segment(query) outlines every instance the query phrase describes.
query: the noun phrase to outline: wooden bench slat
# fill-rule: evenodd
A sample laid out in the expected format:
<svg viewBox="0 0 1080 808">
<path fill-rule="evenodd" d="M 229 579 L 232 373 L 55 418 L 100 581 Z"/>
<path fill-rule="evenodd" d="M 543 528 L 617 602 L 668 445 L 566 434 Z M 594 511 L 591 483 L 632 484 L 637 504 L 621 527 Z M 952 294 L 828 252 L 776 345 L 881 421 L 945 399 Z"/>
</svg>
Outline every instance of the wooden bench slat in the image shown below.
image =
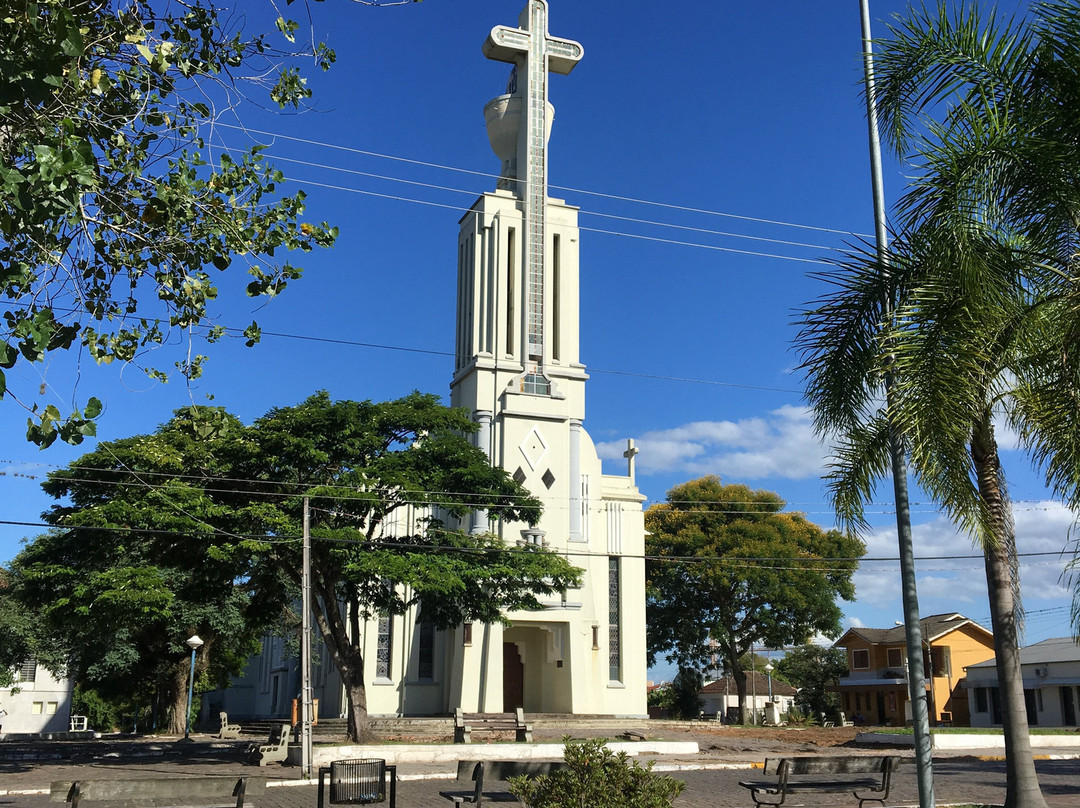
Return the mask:
<svg viewBox="0 0 1080 808">
<path fill-rule="evenodd" d="M 799 757 L 766 759 L 762 772 L 766 775 L 774 775 L 777 779 L 766 781 L 741 781 L 740 785 L 750 790 L 755 806 L 781 806 L 789 793 L 828 793 L 849 792 L 858 800 L 860 808 L 867 801 L 883 803 L 889 793 L 892 773 L 899 769 L 901 758 L 897 756 L 846 756 L 842 757 Z M 878 773 L 879 778 L 865 777 L 838 778 L 837 775 Z M 774 800 L 762 799 L 765 797 L 779 797 Z"/>
</svg>

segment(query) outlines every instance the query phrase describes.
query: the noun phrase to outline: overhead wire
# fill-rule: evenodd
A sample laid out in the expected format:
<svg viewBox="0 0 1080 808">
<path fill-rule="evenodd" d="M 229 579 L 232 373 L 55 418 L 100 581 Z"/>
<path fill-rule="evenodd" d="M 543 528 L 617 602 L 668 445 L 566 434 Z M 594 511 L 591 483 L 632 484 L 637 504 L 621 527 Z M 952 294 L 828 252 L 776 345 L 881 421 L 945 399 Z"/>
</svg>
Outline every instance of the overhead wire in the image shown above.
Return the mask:
<svg viewBox="0 0 1080 808">
<path fill-rule="evenodd" d="M 84 466 L 71 467 L 43 463 L 39 465 L 57 470 L 49 473 L 50 479 L 63 482 L 163 490 L 167 485 L 151 482 L 152 478 L 198 483 L 198 489 L 210 493 L 238 493 L 237 487 L 222 487 L 231 483 L 244 486 L 284 489 L 292 488 L 296 491 L 252 490 L 251 494 L 269 498 L 293 498 L 305 496 L 322 501 L 350 501 L 356 499 L 343 493 L 355 493 L 357 486 L 345 484 L 245 478 L 219 475 L 209 476 L 159 471 L 133 470 L 126 466 L 120 469 L 103 466 Z M 828 502 L 782 502 L 785 510 L 775 511 L 764 509 L 748 512 L 744 506 L 759 507 L 770 504 L 755 500 L 736 500 L 713 504 L 692 500 L 664 499 L 650 502 L 657 505 L 693 505 L 692 509 L 671 511 L 676 514 L 724 514 L 754 516 L 833 513 Z M 1045 500 L 1012 499 L 1015 511 L 1057 511 L 1071 513 L 1062 505 Z M 448 499 L 459 498 L 463 501 L 475 501 L 477 495 L 468 491 L 426 490 L 414 492 L 425 497 Z M 933 502 L 911 502 L 922 514 L 939 514 L 945 512 Z M 890 503 L 868 503 L 868 513 L 889 514 Z M 404 497 L 402 504 L 419 505 L 431 504 L 429 500 Z M 533 495 L 498 494 L 498 498 L 505 500 L 528 499 Z M 557 507 L 569 502 L 569 497 L 547 497 Z M 131 474 L 135 481 L 116 480 L 114 475 Z M 332 493 L 310 494 L 310 488 L 316 487 Z M 20 478 L 39 479 L 40 475 L 20 473 Z M 112 453 L 108 441 L 98 445 Z M 9 459 L 0 459 L 0 464 L 19 462 Z M 82 472 L 96 472 L 104 476 L 88 476 Z M 340 496 L 334 496 L 333 491 L 343 492 Z M 827 508 L 823 510 L 808 510 L 816 507 Z M 124 462 L 113 453 L 118 463 Z"/>
<path fill-rule="evenodd" d="M 866 239 L 872 236 L 846 230 L 746 215 L 736 214 L 708 209 L 662 202 L 548 183 L 549 188 L 619 201 L 658 207 L 675 211 L 707 215 L 763 224 L 787 227 Z M 498 179 L 499 175 L 491 172 L 468 169 L 330 143 L 325 141 L 216 121 L 214 126 L 243 132 L 249 136 L 253 134 L 375 158 L 471 175 L 488 179 Z"/>
<path fill-rule="evenodd" d="M 783 571 L 811 571 L 830 572 L 868 561 L 879 563 L 899 563 L 899 557 L 876 557 L 868 560 L 851 557 L 810 557 L 770 556 L 756 557 L 730 556 L 715 557 L 685 556 L 670 556 L 628 553 L 621 557 L 660 563 L 709 564 L 739 568 L 765 568 Z M 379 537 L 369 540 L 365 537 L 349 538 L 316 535 L 321 528 L 315 528 L 312 538 L 313 542 L 355 545 L 376 545 L 390 549 L 484 553 L 490 547 L 465 547 L 455 544 L 427 543 L 419 544 L 390 537 Z M 192 538 L 191 532 L 171 529 L 97 525 L 59 525 L 0 519 L 0 524 L 49 530 L 94 531 L 109 533 L 138 534 L 176 538 Z M 296 544 L 302 542 L 302 535 L 290 536 L 261 533 L 234 533 L 215 528 L 216 533 L 235 540 L 280 544 Z M 607 552 L 573 548 L 556 548 L 546 547 L 545 550 L 563 557 L 605 559 L 611 556 Z M 967 556 L 917 556 L 916 561 L 932 562 L 944 559 L 982 561 L 983 556 L 978 553 Z M 503 550 L 510 552 L 535 553 L 531 546 L 503 546 Z M 1058 554 L 1050 552 L 1018 553 L 1019 558 L 1035 558 Z M 213 538 L 200 532 L 194 538 Z M 953 567 L 950 571 L 965 569 Z"/>
</svg>

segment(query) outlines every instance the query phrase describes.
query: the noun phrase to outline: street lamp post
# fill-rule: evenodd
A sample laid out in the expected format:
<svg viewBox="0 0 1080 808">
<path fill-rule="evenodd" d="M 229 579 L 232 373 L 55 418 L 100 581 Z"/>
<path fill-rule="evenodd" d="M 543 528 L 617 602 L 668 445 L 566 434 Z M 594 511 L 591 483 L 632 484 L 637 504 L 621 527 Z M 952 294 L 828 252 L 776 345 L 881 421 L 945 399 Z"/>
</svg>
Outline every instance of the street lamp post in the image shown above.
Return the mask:
<svg viewBox="0 0 1080 808">
<path fill-rule="evenodd" d="M 190 719 L 193 696 L 194 672 L 196 651 L 205 643 L 197 635 L 193 635 L 184 642 L 191 650 L 189 685 L 187 703 L 187 708 L 185 718 L 185 725 L 184 740 L 189 740 L 190 726 Z"/>
<path fill-rule="evenodd" d="M 772 672 L 774 667 L 769 660 L 764 667 L 764 671 L 767 673 L 768 679 L 768 688 L 769 702 L 773 702 Z"/>
</svg>

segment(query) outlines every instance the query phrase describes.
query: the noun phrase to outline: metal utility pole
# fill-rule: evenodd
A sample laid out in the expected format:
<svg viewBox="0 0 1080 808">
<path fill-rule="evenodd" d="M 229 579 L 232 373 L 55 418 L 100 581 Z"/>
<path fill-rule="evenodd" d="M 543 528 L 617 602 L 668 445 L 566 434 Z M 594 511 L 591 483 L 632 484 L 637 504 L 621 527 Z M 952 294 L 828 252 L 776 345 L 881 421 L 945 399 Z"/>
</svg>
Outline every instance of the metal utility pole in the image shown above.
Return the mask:
<svg viewBox="0 0 1080 808">
<path fill-rule="evenodd" d="M 923 645 L 917 593 L 907 480 L 906 459 L 902 432 L 891 416 L 894 381 L 891 356 L 885 379 L 887 415 L 890 427 L 890 445 L 898 537 L 906 643 L 908 651 L 908 683 L 912 712 L 920 808 L 934 808 L 935 802 L 933 787 L 932 752 L 922 650 Z M 869 0 L 860 0 L 866 99 L 871 164 L 877 257 L 881 266 L 886 268 L 888 242 L 885 214 L 880 142 L 876 106 Z M 894 305 L 890 290 L 885 301 L 884 313 L 885 319 L 891 318 Z"/>
<path fill-rule="evenodd" d="M 311 594 L 310 523 L 309 499 L 304 496 L 303 503 L 302 599 L 301 679 L 301 777 L 308 779 L 312 779 L 312 759 L 313 755 L 312 738 L 313 696 L 311 678 L 311 615 L 312 611 Z"/>
</svg>

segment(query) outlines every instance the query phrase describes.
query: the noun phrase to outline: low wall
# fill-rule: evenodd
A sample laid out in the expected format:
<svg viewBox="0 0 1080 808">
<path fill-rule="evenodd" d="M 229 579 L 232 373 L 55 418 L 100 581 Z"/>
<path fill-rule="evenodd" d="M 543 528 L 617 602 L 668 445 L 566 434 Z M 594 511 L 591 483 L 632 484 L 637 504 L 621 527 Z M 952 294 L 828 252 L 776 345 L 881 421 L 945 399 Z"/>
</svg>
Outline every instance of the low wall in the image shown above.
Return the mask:
<svg viewBox="0 0 1080 808">
<path fill-rule="evenodd" d="M 931 733 L 932 749 L 1004 749 L 1004 736 L 999 734 Z M 858 744 L 897 746 L 915 746 L 914 734 L 895 734 L 866 732 L 857 734 L 855 740 Z M 1031 734 L 1030 741 L 1033 749 L 1046 748 L 1080 747 L 1080 733 L 1073 735 L 1055 735 Z"/>
<path fill-rule="evenodd" d="M 314 746 L 312 766 L 326 766 L 333 760 L 371 758 L 383 759 L 389 764 L 412 763 L 445 763 L 450 773 L 460 760 L 559 760 L 563 758 L 563 743 L 483 743 L 479 744 L 395 744 Z M 669 742 L 644 740 L 628 742 L 610 742 L 606 746 L 616 752 L 625 752 L 630 756 L 645 754 L 697 755 L 699 750 L 697 742 Z M 288 762 L 294 765 L 301 765 L 301 749 L 299 744 L 290 744 Z"/>
</svg>

